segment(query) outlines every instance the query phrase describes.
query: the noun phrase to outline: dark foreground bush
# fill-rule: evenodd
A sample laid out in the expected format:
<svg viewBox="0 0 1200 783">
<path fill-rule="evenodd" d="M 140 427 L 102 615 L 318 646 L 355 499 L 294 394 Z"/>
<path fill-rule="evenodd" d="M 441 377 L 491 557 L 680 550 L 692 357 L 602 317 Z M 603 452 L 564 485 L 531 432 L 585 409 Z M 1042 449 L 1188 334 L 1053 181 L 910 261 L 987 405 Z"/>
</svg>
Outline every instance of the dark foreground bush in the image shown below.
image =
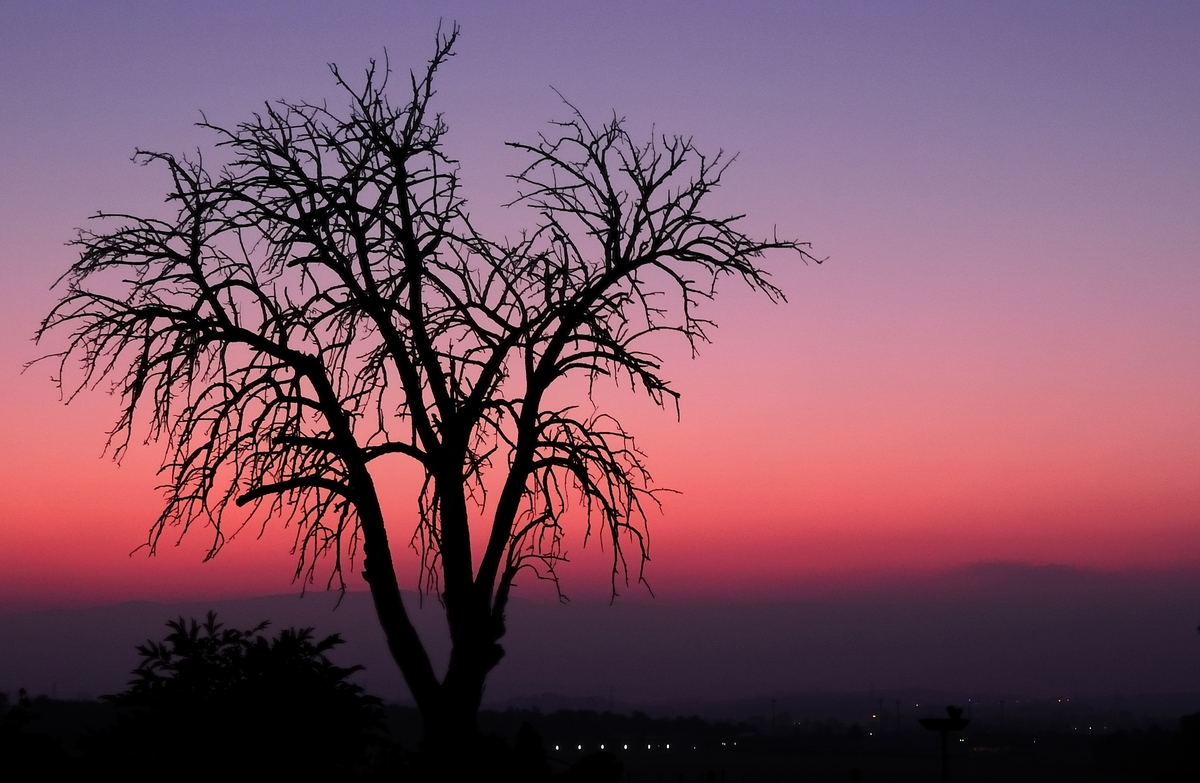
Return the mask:
<svg viewBox="0 0 1200 783">
<path fill-rule="evenodd" d="M 178 780 L 248 779 L 285 776 L 291 779 L 345 779 L 379 766 L 387 746 L 382 736 L 383 714 L 379 701 L 347 678 L 362 667 L 338 667 L 325 654 L 343 641 L 336 634 L 315 642 L 311 628 L 289 629 L 270 639 L 263 635 L 267 623 L 246 630 L 225 628 L 211 611 L 203 623 L 181 619 L 167 623 L 172 632 L 161 642 L 149 642 L 137 649 L 142 659 L 126 692 L 105 697 L 119 709 L 116 726 L 92 734 L 82 745 L 84 765 L 92 770 Z"/>
</svg>

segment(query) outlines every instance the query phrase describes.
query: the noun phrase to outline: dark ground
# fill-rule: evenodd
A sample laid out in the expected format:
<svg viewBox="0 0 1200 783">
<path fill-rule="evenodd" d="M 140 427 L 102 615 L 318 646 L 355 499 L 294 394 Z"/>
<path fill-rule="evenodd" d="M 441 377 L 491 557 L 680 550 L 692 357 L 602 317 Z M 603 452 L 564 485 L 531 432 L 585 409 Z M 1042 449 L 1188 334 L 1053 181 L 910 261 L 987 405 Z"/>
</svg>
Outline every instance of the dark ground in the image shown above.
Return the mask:
<svg viewBox="0 0 1200 783">
<path fill-rule="evenodd" d="M 937 781 L 940 775 L 937 735 L 883 713 L 859 725 L 835 721 L 794 721 L 786 715 L 743 722 L 727 722 L 690 718 L 658 719 L 636 712 L 631 715 L 579 710 L 551 712 L 512 709 L 481 713 L 482 729 L 512 742 L 523 722 L 529 722 L 541 735 L 553 770 L 564 771 L 582 756 L 601 750 L 614 752 L 624 769 L 621 781 L 710 783 L 744 781 L 882 782 Z M 1056 725 L 1000 727 L 979 722 L 951 740 L 950 780 L 977 783 L 1009 781 L 1097 781 L 1200 781 L 1200 727 L 1190 723 L 1165 725 L 1128 718 L 1126 727 L 1102 729 L 1071 722 L 1085 713 L 1059 713 Z M 82 736 L 112 723 L 116 713 L 110 704 L 93 701 L 66 701 L 34 697 L 24 717 L 11 701 L 2 703 L 0 777 L 19 781 L 22 777 L 12 774 L 21 757 L 37 754 L 47 773 L 69 769 Z M 387 708 L 390 739 L 411 750 L 420 734 L 414 709 L 393 705 Z"/>
<path fill-rule="evenodd" d="M 490 729 L 504 736 L 519 719 L 527 719 L 543 734 L 550 757 L 564 767 L 590 751 L 613 750 L 624 765 L 628 781 L 729 781 L 862 781 L 936 781 L 940 779 L 939 735 L 917 728 L 864 726 L 825 722 L 792 723 L 784 716 L 773 725 L 714 723 L 698 719 L 650 720 L 636 713 L 632 716 L 560 712 L 547 715 L 521 715 L 515 712 L 486 715 Z M 970 728 L 950 741 L 950 780 L 982 783 L 986 781 L 1200 781 L 1200 732 L 1183 732 L 1177 725 L 1167 730 L 1154 725 L 1133 730 L 1085 733 L 1073 731 L 1004 732 Z"/>
</svg>

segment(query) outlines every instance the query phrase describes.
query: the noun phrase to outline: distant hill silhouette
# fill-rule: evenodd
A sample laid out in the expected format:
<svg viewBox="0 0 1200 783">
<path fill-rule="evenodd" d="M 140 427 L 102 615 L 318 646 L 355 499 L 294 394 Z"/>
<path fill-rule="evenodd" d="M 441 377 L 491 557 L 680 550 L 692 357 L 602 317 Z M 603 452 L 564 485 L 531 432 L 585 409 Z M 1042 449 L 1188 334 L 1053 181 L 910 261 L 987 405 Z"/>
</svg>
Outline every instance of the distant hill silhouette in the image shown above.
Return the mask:
<svg viewBox="0 0 1200 783">
<path fill-rule="evenodd" d="M 485 701 L 495 705 L 546 693 L 560 694 L 551 706 L 650 707 L 656 704 L 725 704 L 773 693 L 911 688 L 937 689 L 966 696 L 986 693 L 1045 697 L 1200 692 L 1200 572 L 1098 572 L 1066 567 L 984 564 L 922 578 L 875 583 L 850 592 L 808 599 L 758 603 L 711 604 L 619 599 L 616 603 L 580 601 L 563 605 L 514 600 L 509 613 L 508 653 L 489 685 Z M 336 594 L 311 592 L 302 599 L 295 595 L 219 601 L 160 604 L 140 602 L 76 609 L 46 609 L 0 615 L 0 689 L 14 695 L 18 687 L 67 699 L 123 690 L 135 660 L 134 645 L 159 636 L 166 619 L 201 615 L 210 608 L 235 625 L 270 619 L 275 627 L 314 626 L 318 634 L 340 632 L 347 641 L 331 658 L 367 666 L 357 680 L 383 699 L 405 699 L 399 676 L 388 657 L 366 594 L 348 594 L 335 612 Z M 435 635 L 441 622 L 435 611 L 415 611 L 416 622 Z M 436 660 L 446 655 L 443 631 L 431 647 Z"/>
</svg>

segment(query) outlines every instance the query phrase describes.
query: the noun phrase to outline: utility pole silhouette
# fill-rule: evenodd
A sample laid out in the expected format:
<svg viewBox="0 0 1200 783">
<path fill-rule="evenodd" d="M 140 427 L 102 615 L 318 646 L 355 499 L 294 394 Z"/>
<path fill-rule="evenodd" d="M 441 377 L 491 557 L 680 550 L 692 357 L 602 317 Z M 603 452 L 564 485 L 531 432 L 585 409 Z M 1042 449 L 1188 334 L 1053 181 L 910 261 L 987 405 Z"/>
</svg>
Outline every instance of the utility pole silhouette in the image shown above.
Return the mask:
<svg viewBox="0 0 1200 783">
<path fill-rule="evenodd" d="M 928 730 L 940 733 L 941 758 L 941 777 L 942 783 L 949 783 L 948 758 L 948 733 L 962 731 L 971 721 L 962 717 L 963 709 L 948 705 L 946 709 L 948 717 L 944 718 L 928 718 L 920 720 L 920 724 Z"/>
</svg>

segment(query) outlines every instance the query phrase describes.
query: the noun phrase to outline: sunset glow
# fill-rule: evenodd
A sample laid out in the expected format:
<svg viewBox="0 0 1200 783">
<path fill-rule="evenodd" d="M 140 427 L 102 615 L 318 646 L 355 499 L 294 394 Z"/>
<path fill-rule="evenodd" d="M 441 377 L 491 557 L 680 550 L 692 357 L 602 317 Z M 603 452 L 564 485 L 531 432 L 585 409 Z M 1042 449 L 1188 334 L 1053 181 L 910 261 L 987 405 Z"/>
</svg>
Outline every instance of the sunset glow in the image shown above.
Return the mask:
<svg viewBox="0 0 1200 783">
<path fill-rule="evenodd" d="M 1160 569 L 1200 566 L 1200 52 L 1200 9 L 1187 5 L 1003 4 L 999 7 L 763 3 L 746 13 L 729 4 L 654 5 L 533 3 L 511 11 L 485 3 L 301 4 L 305 10 L 276 20 L 265 7 L 206 3 L 204 14 L 164 5 L 24 4 L 0 30 L 0 405 L 6 421 L 0 444 L 1 607 L 296 591 L 290 531 L 246 529 L 208 563 L 206 530 L 162 541 L 155 559 L 137 551 L 159 510 L 159 444 L 133 444 L 120 467 L 101 455 L 117 409 L 103 386 L 63 406 L 43 364 L 22 373 L 24 363 L 59 346 L 29 340 L 56 297 L 49 287 L 72 261 L 72 232 L 97 210 L 154 212 L 166 188 L 162 171 L 129 163 L 134 148 L 184 153 L 214 141 L 192 124 L 201 116 L 236 124 L 274 98 L 339 101 L 326 62 L 354 75 L 385 51 L 399 77 L 427 57 L 439 17 L 461 21 L 464 35 L 439 94 L 474 215 L 486 229 L 515 236 L 529 222 L 519 208 L 504 210 L 521 158 L 503 142 L 530 139 L 565 111 L 551 85 L 593 118 L 626 115 L 635 134 L 692 133 L 700 150 L 739 152 L 710 209 L 746 215 L 746 231 L 811 241 L 823 264 L 802 266 L 783 256 L 764 260 L 790 302 L 773 307 L 730 282 L 705 314 L 720 325 L 695 361 L 681 344 L 662 343 L 666 371 L 683 393 L 679 418 L 620 388 L 599 388 L 594 399 L 636 435 L 659 485 L 676 490 L 651 517 L 650 585 L 659 597 L 719 599 L 805 594 L 889 574 L 915 574 L 985 561 Z M 416 587 L 415 558 L 401 553 L 412 532 L 414 478 L 399 462 L 385 473 L 393 550 Z M 563 587 L 570 595 L 605 595 L 608 552 L 584 543 L 581 526 L 572 531 Z M 530 584 L 527 597 L 546 597 L 547 587 Z"/>
</svg>

